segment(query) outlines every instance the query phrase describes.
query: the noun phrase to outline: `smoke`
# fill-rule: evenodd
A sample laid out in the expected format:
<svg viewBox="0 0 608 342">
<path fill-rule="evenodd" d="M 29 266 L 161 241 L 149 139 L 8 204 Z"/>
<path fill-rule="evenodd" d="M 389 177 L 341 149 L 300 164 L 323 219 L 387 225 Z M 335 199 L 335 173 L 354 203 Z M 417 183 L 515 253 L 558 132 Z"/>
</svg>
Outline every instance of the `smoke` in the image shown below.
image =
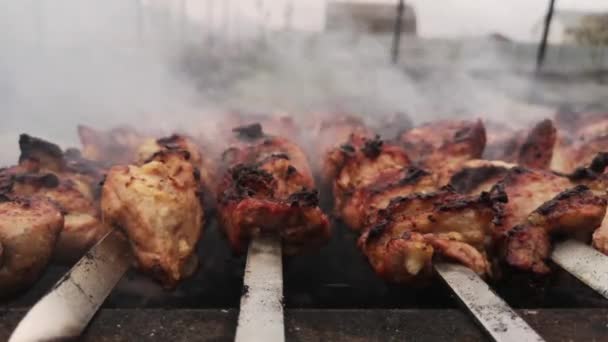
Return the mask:
<svg viewBox="0 0 608 342">
<path fill-rule="evenodd" d="M 39 1 L 6 0 L 0 4 L 0 110 L 2 117 L 0 129 L 0 164 L 13 163 L 18 153 L 17 136 L 21 131 L 44 137 L 65 147 L 77 145 L 76 124 L 86 124 L 101 128 L 127 124 L 142 130 L 170 131 L 175 129 L 204 131 L 227 110 L 236 109 L 247 112 L 288 111 L 301 120 L 309 119 L 309 112 L 351 112 L 374 122 L 398 112 L 405 112 L 416 122 L 451 117 L 483 117 L 512 124 L 523 125 L 552 113 L 552 107 L 527 104 L 532 97 L 538 102 L 562 101 L 569 88 L 550 87 L 530 78 L 533 62 L 533 47 L 484 38 L 459 41 L 429 40 L 405 36 L 400 66 L 389 64 L 390 36 L 362 36 L 346 32 L 330 34 L 255 30 L 259 25 L 247 21 L 233 22 L 232 32 L 244 32 L 239 36 L 224 37 L 218 29 L 213 37 L 196 21 L 181 21 L 176 13 L 153 7 L 137 8 L 137 1 L 83 1 L 79 0 Z M 234 25 L 250 29 L 235 30 Z M 579 93 L 590 93 L 579 88 Z"/>
</svg>

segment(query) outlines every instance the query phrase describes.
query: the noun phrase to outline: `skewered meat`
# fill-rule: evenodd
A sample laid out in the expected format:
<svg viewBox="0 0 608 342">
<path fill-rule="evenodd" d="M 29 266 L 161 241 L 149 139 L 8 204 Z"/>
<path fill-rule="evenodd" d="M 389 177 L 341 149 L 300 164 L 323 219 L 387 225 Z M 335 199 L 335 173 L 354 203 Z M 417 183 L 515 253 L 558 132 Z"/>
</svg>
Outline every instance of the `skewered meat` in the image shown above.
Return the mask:
<svg viewBox="0 0 608 342">
<path fill-rule="evenodd" d="M 458 261 L 470 267 L 480 274 L 488 274 L 490 264 L 485 255 L 485 241 L 496 213 L 494 202 L 488 195 L 469 197 L 458 194 L 450 188 L 441 187 L 444 180 L 456 167 L 470 159 L 479 157 L 485 141 L 484 129 L 480 122 L 466 123 L 450 123 L 445 123 L 443 137 L 431 136 L 426 144 L 420 145 L 430 127 L 416 128 L 401 136 L 407 140 L 406 148 L 410 150 L 425 167 L 421 168 L 413 165 L 403 147 L 390 143 L 385 143 L 377 137 L 372 139 L 354 134 L 350 136 L 349 143 L 331 151 L 327 157 L 328 163 L 335 165 L 336 174 L 334 192 L 337 213 L 353 228 L 364 231 L 359 240 L 359 246 L 376 272 L 385 279 L 396 282 L 409 282 L 429 275 L 433 257 L 442 257 Z"/>
<path fill-rule="evenodd" d="M 109 231 L 109 227 L 101 222 L 99 208 L 95 195 L 98 191 L 98 183 L 101 178 L 101 170 L 94 164 L 82 158 L 75 152 L 65 153 L 57 146 L 44 140 L 25 135 L 21 135 L 19 143 L 21 149 L 20 164 L 9 172 L 13 182 L 11 192 L 15 195 L 28 198 L 34 196 L 43 197 L 53 202 L 61 211 L 64 215 L 64 225 L 57 243 L 54 257 L 60 262 L 71 263 L 78 259 L 93 245 Z"/>
<path fill-rule="evenodd" d="M 412 194 L 408 196 L 393 198 L 387 208 L 379 212 L 377 220 L 359 237 L 359 246 L 367 257 L 377 274 L 388 280 L 396 282 L 408 282 L 430 274 L 432 258 L 435 254 L 450 259 L 459 261 L 481 275 L 486 274 L 490 271 L 490 264 L 485 255 L 485 241 L 496 213 L 496 200 L 491 199 L 486 193 L 476 198 L 459 195 L 449 187 L 430 194 Z"/>
<path fill-rule="evenodd" d="M 222 156 L 222 169 L 224 175 L 218 187 L 218 213 L 224 230 L 232 248 L 237 254 L 245 251 L 249 239 L 260 234 L 279 234 L 285 247 L 283 251 L 287 254 L 293 254 L 325 243 L 330 237 L 329 221 L 318 206 L 318 196 L 305 155 L 298 146 L 283 138 L 266 135 L 259 124 L 236 128 L 237 140 Z"/>
<path fill-rule="evenodd" d="M 196 143 L 192 138 L 186 136 L 174 134 L 168 137 L 157 139 L 148 139 L 143 142 L 136 151 L 138 164 L 143 164 L 152 158 L 158 153 L 162 151 L 177 150 L 182 150 L 187 151 L 190 155 L 190 161 L 195 169 L 199 170 L 200 174 L 200 180 L 203 186 L 208 192 L 216 186 L 215 166 L 212 159 L 208 156 L 202 153 Z"/>
<path fill-rule="evenodd" d="M 402 134 L 400 138 L 404 145 L 409 157 L 418 162 L 426 169 L 432 170 L 438 186 L 446 185 L 449 181 L 452 174 L 456 172 L 468 160 L 480 158 L 483 152 L 486 141 L 485 127 L 481 121 L 450 121 L 446 120 L 427 124 L 415 128 Z"/>
<path fill-rule="evenodd" d="M 4 192 L 11 188 L 11 180 L 0 170 L 0 297 L 5 297 L 25 289 L 37 279 L 50 260 L 58 237 L 63 225 L 63 217 L 59 209 L 49 201 L 43 198 L 23 198 L 10 196 Z"/>
<path fill-rule="evenodd" d="M 557 234 L 586 238 L 600 225 L 606 211 L 606 200 L 592 192 L 587 186 L 581 185 L 576 186 L 567 178 L 547 171 L 513 167 L 507 168 L 502 165 L 496 165 L 492 168 L 482 164 L 478 169 L 470 168 L 455 175 L 453 179 L 456 188 L 467 193 L 474 193 L 494 183 L 497 177 L 501 178 L 492 188 L 491 193 L 493 197 L 503 197 L 508 200 L 501 206 L 500 215 L 496 218 L 492 232 L 504 260 L 513 267 L 538 273 L 548 273 L 549 269 L 545 262 L 549 258 L 551 248 L 550 237 Z"/>
<path fill-rule="evenodd" d="M 156 278 L 167 288 L 174 288 L 180 280 L 192 274 L 198 263 L 195 253 L 196 246 L 202 233 L 203 219 L 203 211 L 199 195 L 200 187 L 199 178 L 190 160 L 190 152 L 179 150 L 168 150 L 157 152 L 151 160 L 140 166 L 128 165 L 111 167 L 103 186 L 101 205 L 104 219 L 108 224 L 123 229 L 127 234 L 140 269 Z"/>
</svg>

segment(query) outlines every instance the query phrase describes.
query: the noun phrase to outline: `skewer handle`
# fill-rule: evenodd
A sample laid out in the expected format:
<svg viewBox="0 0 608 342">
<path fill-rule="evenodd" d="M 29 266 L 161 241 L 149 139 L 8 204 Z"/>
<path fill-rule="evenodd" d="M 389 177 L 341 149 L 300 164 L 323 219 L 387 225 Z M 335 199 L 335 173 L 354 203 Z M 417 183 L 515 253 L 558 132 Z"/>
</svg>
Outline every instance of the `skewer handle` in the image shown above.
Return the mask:
<svg viewBox="0 0 608 342">
<path fill-rule="evenodd" d="M 475 273 L 468 268 L 460 265 L 448 263 L 437 263 L 434 268 L 440 276 L 447 284 L 494 341 L 500 342 L 523 341 L 544 341 L 514 310 L 492 291 L 488 285 Z"/>
<path fill-rule="evenodd" d="M 77 338 L 84 330 L 93 316 L 131 265 L 132 257 L 128 241 L 116 231 L 111 231 L 77 262 L 69 272 L 60 279 L 50 291 L 32 307 L 18 325 L 8 341 L 12 342 L 57 341 Z"/>
<path fill-rule="evenodd" d="M 241 299 L 240 310 L 235 342 L 250 342 L 254 341 L 267 342 L 280 342 L 285 341 L 283 307 L 283 289 L 282 256 L 281 242 L 279 237 L 258 237 L 251 242 L 248 253 L 244 279 L 243 292 Z"/>
<path fill-rule="evenodd" d="M 581 242 L 574 240 L 566 240 L 555 245 L 555 247 L 551 257 L 553 261 L 585 284 L 592 288 L 606 298 L 608 298 L 608 257 L 591 247 Z"/>
</svg>

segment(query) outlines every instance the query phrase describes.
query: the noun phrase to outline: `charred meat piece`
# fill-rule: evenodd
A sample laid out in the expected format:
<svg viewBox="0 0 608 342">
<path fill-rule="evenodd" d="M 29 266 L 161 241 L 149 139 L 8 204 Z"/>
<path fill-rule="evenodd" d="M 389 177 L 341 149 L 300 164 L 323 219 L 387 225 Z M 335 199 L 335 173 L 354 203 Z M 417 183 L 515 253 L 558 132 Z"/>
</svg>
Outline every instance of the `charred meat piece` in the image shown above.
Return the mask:
<svg viewBox="0 0 608 342">
<path fill-rule="evenodd" d="M 489 273 L 489 263 L 484 253 L 486 236 L 490 231 L 496 212 L 496 203 L 486 194 L 476 197 L 469 197 L 455 193 L 451 188 L 445 188 L 430 194 L 414 194 L 407 196 L 394 198 L 386 209 L 380 211 L 376 220 L 359 238 L 359 247 L 368 258 L 376 273 L 385 279 L 396 282 L 411 282 L 429 274 L 434 256 L 455 260 L 469 267 L 481 275 Z"/>
<path fill-rule="evenodd" d="M 389 174 L 394 174 L 411 165 L 410 160 L 402 147 L 396 144 L 383 141 L 378 136 L 370 137 L 352 134 L 348 142 L 330 151 L 326 157 L 327 172 L 325 174 L 333 180 L 333 192 L 337 213 L 341 213 L 343 207 L 356 190 L 371 186 L 381 179 L 390 178 Z"/>
<path fill-rule="evenodd" d="M 355 230 L 360 230 L 367 226 L 374 218 L 378 211 L 387 207 L 392 199 L 396 197 L 409 195 L 415 193 L 427 193 L 434 192 L 436 188 L 435 180 L 432 174 L 423 169 L 413 166 L 398 170 L 391 170 L 387 172 L 379 172 L 379 176 L 374 183 L 359 188 L 354 191 L 351 196 L 346 196 L 344 200 L 340 201 L 341 206 L 336 207 L 339 215 L 345 222 L 350 227 Z"/>
<path fill-rule="evenodd" d="M 181 280 L 194 272 L 198 263 L 195 253 L 196 246 L 201 236 L 203 225 L 203 210 L 199 196 L 200 186 L 199 180 L 190 161 L 188 152 L 179 150 L 168 150 L 155 154 L 152 160 L 140 166 L 116 166 L 111 168 L 103 185 L 101 205 L 104 221 L 113 227 L 119 227 L 126 232 L 140 269 L 156 278 L 165 287 L 172 290 Z"/>
<path fill-rule="evenodd" d="M 200 172 L 200 181 L 204 188 L 210 193 L 216 186 L 216 177 L 215 173 L 216 167 L 212 159 L 208 155 L 201 153 L 201 150 L 193 138 L 182 135 L 175 134 L 168 137 L 157 139 L 146 139 L 138 148 L 136 152 L 137 156 L 137 164 L 143 164 L 154 158 L 156 154 L 172 150 L 180 150 L 187 151 L 190 155 L 189 159 L 195 169 Z"/>
<path fill-rule="evenodd" d="M 71 263 L 77 260 L 102 237 L 109 231 L 109 227 L 101 222 L 98 206 L 88 186 L 78 178 L 67 175 L 56 175 L 52 173 L 19 173 L 13 175 L 12 193 L 19 196 L 28 197 L 36 196 L 45 198 L 53 202 L 64 214 L 64 224 L 56 248 L 55 257 L 59 262 Z"/>
<path fill-rule="evenodd" d="M 0 297 L 5 297 L 24 290 L 37 280 L 50 260 L 54 250 L 56 242 L 63 225 L 63 217 L 59 209 L 48 200 L 41 198 L 28 198 L 8 197 L 4 194 L 0 194 Z"/>
<path fill-rule="evenodd" d="M 401 134 L 401 139 L 406 149 L 408 156 L 421 164 L 424 168 L 433 172 L 438 187 L 448 184 L 450 177 L 468 160 L 480 158 L 486 143 L 485 127 L 481 121 L 443 121 L 426 124 Z"/>
<path fill-rule="evenodd" d="M 135 151 L 145 138 L 131 128 L 127 127 L 120 127 L 112 129 L 108 131 L 100 131 L 80 124 L 78 127 L 78 133 L 83 147 L 82 151 L 82 155 L 87 159 L 103 163 L 109 165 L 128 164 L 133 162 L 136 156 Z"/>
<path fill-rule="evenodd" d="M 596 195 L 585 186 L 581 185 L 575 187 L 568 179 L 546 171 L 525 169 L 517 167 L 510 170 L 503 179 L 494 186 L 492 192 L 494 196 L 504 195 L 508 198 L 508 202 L 504 204 L 502 215 L 496 222 L 494 232 L 495 238 L 502 247 L 502 251 L 508 264 L 517 268 L 538 273 L 547 273 L 549 269 L 545 262 L 549 255 L 550 247 L 549 236 L 557 234 L 578 237 L 587 238 L 601 223 L 606 211 L 606 200 Z"/>
<path fill-rule="evenodd" d="M 64 215 L 64 224 L 55 253 L 56 260 L 63 263 L 71 263 L 77 260 L 110 229 L 101 222 L 99 206 L 96 198 L 99 191 L 99 183 L 102 178 L 103 170 L 95 163 L 82 158 L 77 151 L 71 150 L 64 152 L 56 145 L 38 138 L 22 134 L 19 141 L 21 152 L 18 166 L 6 171 L 11 179 L 11 192 L 15 195 L 27 197 L 35 196 L 47 198 L 57 205 Z"/>
<path fill-rule="evenodd" d="M 223 177 L 217 191 L 218 213 L 224 230 L 232 248 L 237 253 L 244 253 L 250 239 L 260 234 L 279 234 L 285 247 L 284 253 L 292 254 L 321 245 L 329 239 L 330 233 L 329 221 L 318 206 L 318 196 L 305 155 L 299 147 L 286 139 L 266 135 L 259 124 L 234 129 L 239 141 L 224 152 L 222 161 Z"/>
</svg>

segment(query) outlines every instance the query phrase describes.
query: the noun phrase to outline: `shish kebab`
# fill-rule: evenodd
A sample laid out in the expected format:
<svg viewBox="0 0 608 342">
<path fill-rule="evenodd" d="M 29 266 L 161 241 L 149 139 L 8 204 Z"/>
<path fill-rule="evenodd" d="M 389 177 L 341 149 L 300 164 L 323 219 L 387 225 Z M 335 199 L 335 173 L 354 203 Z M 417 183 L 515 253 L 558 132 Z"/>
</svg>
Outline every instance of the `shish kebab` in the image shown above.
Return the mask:
<svg viewBox="0 0 608 342">
<path fill-rule="evenodd" d="M 128 155 L 137 160 L 136 165 L 110 167 L 103 186 L 101 203 L 104 221 L 121 228 L 127 235 L 139 268 L 153 276 L 167 288 L 172 288 L 195 269 L 193 250 L 200 233 L 202 214 L 199 197 L 201 190 L 199 180 L 209 189 L 214 171 L 198 152 L 193 140 L 178 136 L 155 140 L 143 140 L 130 133 L 132 146 L 122 146 L 119 162 L 124 162 Z M 246 137 L 252 130 L 245 128 L 234 145 L 223 154 L 222 164 L 227 175 L 219 185 L 218 195 L 220 211 L 226 234 L 235 252 L 243 252 L 243 241 L 268 229 L 280 234 L 287 247 L 286 254 L 323 243 L 329 238 L 329 223 L 315 203 L 316 193 L 312 188 L 312 177 L 303 154 L 298 147 L 284 139 L 270 137 L 260 132 L 258 137 Z M 93 248 L 51 292 L 33 308 L 15 332 L 13 340 L 29 340 L 36 339 L 28 329 L 37 318 L 66 304 L 64 315 L 56 315 L 50 330 L 38 329 L 33 333 L 61 337 L 79 334 L 129 265 L 129 248 L 121 234 L 112 232 Z M 101 135 L 93 144 L 85 144 L 85 153 L 95 159 L 106 150 L 117 150 L 113 138 L 103 140 Z M 282 299 L 281 244 L 271 238 L 271 247 L 277 250 L 269 262 L 280 265 L 275 270 L 280 291 L 273 293 L 278 305 Z M 249 296 L 244 296 L 243 301 L 256 297 L 256 286 L 250 286 Z M 258 213 L 258 226 L 251 226 L 250 215 Z M 282 310 L 273 309 L 281 321 L 277 326 L 282 334 Z M 248 267 L 261 257 L 249 255 Z M 208 167 L 205 172 L 198 172 L 194 165 Z M 275 214 L 279 214 L 274 223 L 265 220 Z M 138 145 L 130 154 L 124 154 L 125 149 Z M 86 272 L 102 272 L 87 279 Z M 268 182 L 265 189 L 259 188 L 259 181 Z M 101 275 L 106 282 L 94 283 Z M 268 296 L 263 294 L 262 302 L 267 303 Z M 260 322 L 257 314 L 251 322 Z M 249 177 L 257 174 L 262 178 Z M 256 140 L 260 145 L 254 148 Z M 253 243 L 260 246 L 260 240 Z M 120 130 L 119 135 L 128 131 Z M 88 130 L 89 138 L 93 131 Z"/>
<path fill-rule="evenodd" d="M 491 274 L 491 265 L 485 254 L 489 246 L 486 237 L 491 235 L 493 244 L 507 252 L 506 261 L 513 266 L 524 269 L 533 267 L 535 261 L 542 261 L 543 254 L 533 261 L 535 249 L 540 246 L 548 257 L 548 234 L 558 232 L 583 234 L 599 227 L 606 212 L 605 185 L 597 195 L 587 187 L 574 184 L 564 177 L 556 184 L 556 178 L 523 176 L 522 180 L 505 189 L 500 183 L 490 192 L 468 195 L 458 194 L 453 187 L 444 187 L 467 161 L 481 156 L 485 143 L 485 131 L 481 122 L 436 122 L 408 131 L 401 136 L 401 143 L 384 142 L 371 134 L 362 126 L 352 122 L 341 123 L 324 133 L 332 137 L 339 136 L 338 132 L 352 131 L 346 143 L 329 151 L 325 163 L 325 178 L 332 180 L 337 214 L 354 229 L 364 229 L 359 245 L 377 273 L 386 279 L 398 282 L 408 282 L 429 274 L 434 254 L 463 263 L 480 275 Z M 484 284 L 470 276 L 459 276 L 466 269 L 440 264 L 434 268 L 449 284 L 491 335 L 497 340 L 507 340 L 515 338 L 541 339 L 497 297 L 489 302 L 483 300 L 491 298 L 489 290 L 481 297 L 471 296 L 471 288 L 484 292 L 477 284 Z M 537 153 L 546 146 L 525 144 L 522 149 L 522 159 L 538 164 L 540 160 L 550 160 Z M 528 137 L 535 143 L 552 140 L 546 137 L 546 123 L 541 123 Z M 468 183 L 479 186 L 480 176 L 470 176 Z M 578 260 L 582 251 L 569 252 L 570 259 Z M 531 230 L 541 233 L 542 237 L 521 235 Z M 408 157 L 413 155 L 418 162 L 415 167 Z M 484 170 L 495 181 L 498 174 Z M 510 329 L 493 329 L 497 323 Z M 535 186 L 536 198 L 528 193 Z M 493 310 L 475 310 L 488 305 Z M 501 315 L 496 315 L 496 306 L 501 307 Z M 522 220 L 524 229 L 514 225 Z M 501 162 L 493 162 L 499 167 L 507 167 Z M 490 164 L 483 160 L 474 163 Z M 545 201 L 545 205 L 533 210 Z"/>
</svg>

